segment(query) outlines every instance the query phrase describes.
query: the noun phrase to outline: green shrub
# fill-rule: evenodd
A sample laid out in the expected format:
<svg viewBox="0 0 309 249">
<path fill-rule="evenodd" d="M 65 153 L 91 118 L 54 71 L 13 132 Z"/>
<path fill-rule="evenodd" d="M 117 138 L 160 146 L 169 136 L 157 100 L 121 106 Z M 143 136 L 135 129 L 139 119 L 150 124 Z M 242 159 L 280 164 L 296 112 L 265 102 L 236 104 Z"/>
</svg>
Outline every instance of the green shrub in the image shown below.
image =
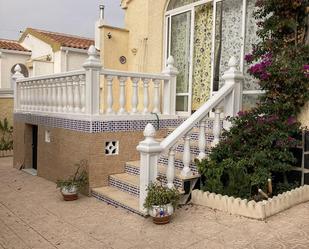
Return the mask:
<svg viewBox="0 0 309 249">
<path fill-rule="evenodd" d="M 9 125 L 7 118 L 4 118 L 4 120 L 0 121 L 0 151 L 3 150 L 12 150 L 13 148 L 13 127 Z"/>
</svg>

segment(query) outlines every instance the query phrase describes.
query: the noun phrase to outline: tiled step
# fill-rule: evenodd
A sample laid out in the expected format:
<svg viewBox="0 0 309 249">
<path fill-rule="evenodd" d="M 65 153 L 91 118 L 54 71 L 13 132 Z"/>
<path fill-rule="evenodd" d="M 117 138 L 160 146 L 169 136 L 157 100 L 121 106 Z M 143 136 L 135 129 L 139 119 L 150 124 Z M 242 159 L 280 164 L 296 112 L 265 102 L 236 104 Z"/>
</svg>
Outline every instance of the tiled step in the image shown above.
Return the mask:
<svg viewBox="0 0 309 249">
<path fill-rule="evenodd" d="M 120 174 L 114 174 L 109 176 L 109 185 L 120 190 L 136 197 L 140 196 L 139 195 L 139 184 L 140 186 L 139 180 L 139 176 L 126 173 L 122 173 Z"/>
<path fill-rule="evenodd" d="M 178 188 L 183 189 L 183 182 L 194 178 L 199 178 L 200 176 L 198 173 L 194 172 L 192 176 L 188 177 L 185 177 L 181 175 L 181 170 L 175 168 L 175 174 L 174 185 Z M 127 162 L 125 166 L 125 172 L 132 175 L 139 175 L 140 169 L 140 161 L 130 161 L 132 162 Z M 163 182 L 165 183 L 167 182 L 166 177 L 166 166 L 161 164 L 158 164 L 158 175 L 163 177 Z"/>
<path fill-rule="evenodd" d="M 92 196 L 116 207 L 121 207 L 127 210 L 140 215 L 145 216 L 146 216 L 145 213 L 141 212 L 139 209 L 139 199 L 127 193 L 122 191 L 117 188 L 111 186 L 107 186 L 105 187 L 93 188 L 92 191 Z"/>
</svg>

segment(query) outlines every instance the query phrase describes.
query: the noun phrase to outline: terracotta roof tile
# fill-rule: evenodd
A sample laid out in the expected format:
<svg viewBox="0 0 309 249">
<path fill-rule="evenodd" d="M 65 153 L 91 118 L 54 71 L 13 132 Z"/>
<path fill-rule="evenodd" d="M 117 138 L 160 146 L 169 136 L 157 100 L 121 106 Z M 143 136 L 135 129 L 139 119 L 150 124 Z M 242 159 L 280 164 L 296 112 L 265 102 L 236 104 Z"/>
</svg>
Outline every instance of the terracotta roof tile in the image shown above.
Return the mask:
<svg viewBox="0 0 309 249">
<path fill-rule="evenodd" d="M 14 50 L 18 51 L 29 52 L 31 51 L 28 50 L 18 43 L 19 42 L 14 40 L 0 39 L 0 49 Z"/>
<path fill-rule="evenodd" d="M 94 40 L 92 39 L 78 36 L 60 33 L 47 31 L 29 28 L 29 30 L 32 30 L 49 39 L 59 44 L 64 47 L 69 47 L 81 49 L 87 49 L 92 45 L 94 45 Z"/>
</svg>

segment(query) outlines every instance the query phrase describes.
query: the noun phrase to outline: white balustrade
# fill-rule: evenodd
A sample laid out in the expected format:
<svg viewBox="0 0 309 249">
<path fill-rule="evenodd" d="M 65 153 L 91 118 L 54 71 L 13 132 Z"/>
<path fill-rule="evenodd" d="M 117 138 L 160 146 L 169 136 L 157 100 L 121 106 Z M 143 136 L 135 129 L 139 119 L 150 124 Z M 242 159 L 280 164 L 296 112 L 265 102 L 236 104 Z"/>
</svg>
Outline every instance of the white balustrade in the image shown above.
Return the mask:
<svg viewBox="0 0 309 249">
<path fill-rule="evenodd" d="M 143 90 L 144 88 L 143 97 L 144 95 L 143 102 L 144 107 L 143 111 L 143 114 L 148 114 L 149 112 L 149 85 L 150 79 L 145 78 L 145 79 L 141 80 L 143 81 Z"/>
<path fill-rule="evenodd" d="M 152 82 L 154 82 L 154 106 L 153 113 L 160 114 L 160 80 L 156 79 Z"/>
<path fill-rule="evenodd" d="M 81 112 L 84 113 L 85 111 L 85 76 L 83 75 L 79 75 L 80 83 L 80 96 L 81 108 Z"/>
<path fill-rule="evenodd" d="M 168 165 L 166 170 L 167 186 L 170 188 L 174 187 L 173 181 L 175 176 L 175 153 L 173 147 L 177 144 L 179 140 L 183 139 L 184 148 L 183 151 L 183 168 L 180 174 L 184 177 L 189 177 L 193 174 L 190 168 L 191 158 L 190 141 L 192 129 L 198 125 L 199 125 L 198 144 L 199 152 L 198 159 L 201 160 L 206 157 L 206 148 L 207 148 L 205 131 L 206 127 L 206 119 L 211 111 L 215 108 L 215 115 L 213 127 L 213 131 L 214 139 L 211 145 L 214 146 L 218 144 L 221 133 L 221 124 L 220 115 L 222 111 L 222 102 L 224 105 L 224 109 L 226 108 L 231 117 L 237 114 L 240 108 L 239 96 L 241 96 L 243 76 L 236 68 L 237 64 L 235 58 L 232 57 L 229 62 L 230 69 L 223 76 L 226 82 L 219 91 L 197 110 L 160 143 L 154 139 L 154 134 L 149 139 L 149 135 L 145 136 L 145 140 L 141 142 L 137 148 L 141 156 L 141 166 L 144 165 L 140 169 L 140 182 L 142 183 L 140 191 L 140 210 L 146 212 L 141 205 L 144 201 L 147 194 L 145 186 L 152 182 L 157 177 L 149 177 L 149 172 L 157 172 L 157 159 L 159 155 L 168 151 Z M 165 79 L 164 82 L 163 89 L 164 95 L 163 104 L 169 96 L 169 93 L 177 92 L 171 88 L 173 84 L 167 85 Z M 173 66 L 173 59 L 168 59 L 168 66 L 165 72 L 168 72 L 170 76 L 175 75 L 176 77 L 177 73 Z M 151 130 L 150 127 L 154 129 L 150 123 L 145 127 L 145 132 Z M 163 113 L 167 113 L 169 112 L 168 108 L 163 108 Z M 153 106 L 156 107 L 155 101 Z"/>
<path fill-rule="evenodd" d="M 107 109 L 106 113 L 109 114 L 114 114 L 113 107 L 113 77 L 111 76 L 107 76 Z"/>
</svg>

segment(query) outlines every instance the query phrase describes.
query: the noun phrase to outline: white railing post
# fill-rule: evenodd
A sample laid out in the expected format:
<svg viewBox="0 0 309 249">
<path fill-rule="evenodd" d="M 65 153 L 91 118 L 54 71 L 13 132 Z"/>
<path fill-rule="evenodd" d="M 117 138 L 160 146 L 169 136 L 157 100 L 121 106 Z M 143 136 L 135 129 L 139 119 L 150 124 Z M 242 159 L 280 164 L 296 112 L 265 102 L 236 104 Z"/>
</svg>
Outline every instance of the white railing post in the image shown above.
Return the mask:
<svg viewBox="0 0 309 249">
<path fill-rule="evenodd" d="M 225 81 L 225 84 L 232 84 L 234 85 L 234 89 L 233 93 L 225 97 L 224 102 L 224 109 L 225 117 L 231 116 L 230 117 L 236 116 L 239 111 L 242 110 L 242 101 L 243 87 L 244 75 L 237 69 L 238 63 L 237 64 L 237 60 L 234 56 L 232 57 L 231 57 L 228 63 L 229 68 L 224 74 L 222 77 Z M 229 130 L 230 126 L 231 125 L 229 121 L 225 120 L 223 124 L 224 129 Z"/>
<path fill-rule="evenodd" d="M 106 78 L 107 82 L 107 108 L 106 113 L 109 114 L 114 114 L 113 107 L 113 76 L 109 76 L 109 74 Z"/>
<path fill-rule="evenodd" d="M 162 152 L 159 142 L 155 140 L 156 131 L 152 124 L 148 123 L 145 128 L 144 132 L 145 140 L 141 141 L 137 147 L 137 149 L 140 153 L 140 186 L 139 201 L 139 205 L 140 211 L 147 213 L 143 205 L 146 197 L 147 193 L 146 189 L 149 184 L 150 183 L 156 180 L 157 176 L 157 167 L 158 155 Z"/>
<path fill-rule="evenodd" d="M 99 58 L 98 57 L 97 52 L 95 46 L 91 45 L 88 50 L 88 54 L 89 56 L 83 65 L 84 69 L 86 70 L 85 91 L 85 113 L 91 115 L 99 115 L 100 113 L 100 71 L 102 67 L 102 65 Z"/>
<path fill-rule="evenodd" d="M 164 81 L 163 90 L 163 114 L 168 115 L 175 115 L 176 113 L 176 87 L 178 71 L 174 66 L 174 57 L 170 56 L 167 61 L 167 66 L 163 71 L 162 73 L 166 75 L 170 76 L 170 79 Z"/>
<path fill-rule="evenodd" d="M 19 64 L 17 64 L 14 68 L 14 73 L 12 77 L 13 86 L 14 94 L 14 111 L 20 109 L 20 102 L 21 92 L 21 88 L 18 86 L 16 81 L 19 79 L 23 79 L 24 77 L 24 76 L 21 72 L 21 68 Z"/>
</svg>

